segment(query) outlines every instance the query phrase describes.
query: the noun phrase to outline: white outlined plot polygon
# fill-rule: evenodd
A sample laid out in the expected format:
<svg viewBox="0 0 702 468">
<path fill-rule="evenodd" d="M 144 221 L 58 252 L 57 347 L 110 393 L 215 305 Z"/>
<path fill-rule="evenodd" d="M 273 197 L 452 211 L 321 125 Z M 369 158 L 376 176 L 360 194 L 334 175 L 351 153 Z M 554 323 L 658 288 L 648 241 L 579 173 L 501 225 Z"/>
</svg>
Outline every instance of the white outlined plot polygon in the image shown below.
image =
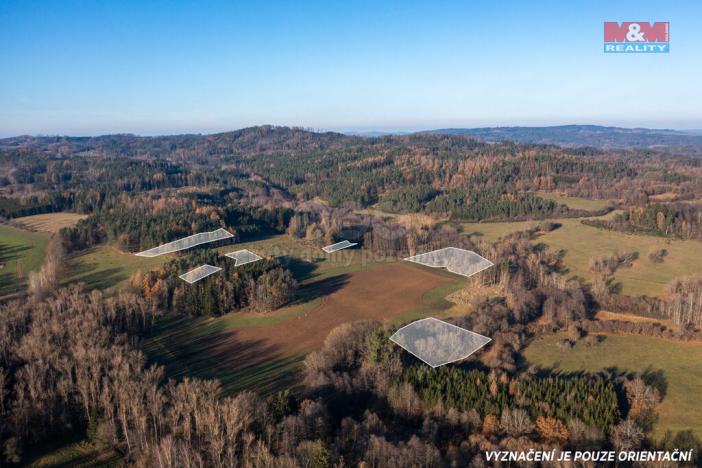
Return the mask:
<svg viewBox="0 0 702 468">
<path fill-rule="evenodd" d="M 199 245 L 234 237 L 231 233 L 224 229 L 221 228 L 214 231 L 195 234 L 190 236 L 137 253 L 134 255 L 145 257 L 155 257 L 161 255 L 188 249 Z"/>
<path fill-rule="evenodd" d="M 241 266 L 250 263 L 258 261 L 262 259 L 260 256 L 246 249 L 242 249 L 234 252 L 226 253 L 225 256 L 231 258 L 235 260 L 235 267 Z"/>
<path fill-rule="evenodd" d="M 351 242 L 347 240 L 343 240 L 343 241 L 323 247 L 322 250 L 327 253 L 331 253 L 351 247 L 352 247 L 358 244 L 356 243 L 351 243 Z"/>
<path fill-rule="evenodd" d="M 434 368 L 467 358 L 491 341 L 490 338 L 435 318 L 431 317 L 413 322 L 397 330 L 389 339 L 431 367 Z"/>
<path fill-rule="evenodd" d="M 178 277 L 190 284 L 192 284 L 222 270 L 222 268 L 213 266 L 208 264 L 205 264 L 187 272 Z"/>
<path fill-rule="evenodd" d="M 473 251 L 452 247 L 448 247 L 440 249 L 406 258 L 404 260 L 421 264 L 426 266 L 438 268 L 444 267 L 449 271 L 453 273 L 468 277 L 472 276 L 494 265 L 493 263 Z"/>
</svg>

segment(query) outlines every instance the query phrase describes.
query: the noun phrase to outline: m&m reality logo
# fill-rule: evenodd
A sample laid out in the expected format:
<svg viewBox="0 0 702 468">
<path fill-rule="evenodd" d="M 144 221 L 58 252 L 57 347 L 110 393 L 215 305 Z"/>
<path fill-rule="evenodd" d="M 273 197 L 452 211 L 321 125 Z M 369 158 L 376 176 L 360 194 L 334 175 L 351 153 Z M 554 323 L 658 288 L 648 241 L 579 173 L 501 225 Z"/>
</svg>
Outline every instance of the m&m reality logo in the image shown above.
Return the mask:
<svg viewBox="0 0 702 468">
<path fill-rule="evenodd" d="M 645 22 L 604 22 L 604 53 L 668 53 L 670 49 L 669 42 L 669 22 L 657 22 L 653 23 Z"/>
</svg>

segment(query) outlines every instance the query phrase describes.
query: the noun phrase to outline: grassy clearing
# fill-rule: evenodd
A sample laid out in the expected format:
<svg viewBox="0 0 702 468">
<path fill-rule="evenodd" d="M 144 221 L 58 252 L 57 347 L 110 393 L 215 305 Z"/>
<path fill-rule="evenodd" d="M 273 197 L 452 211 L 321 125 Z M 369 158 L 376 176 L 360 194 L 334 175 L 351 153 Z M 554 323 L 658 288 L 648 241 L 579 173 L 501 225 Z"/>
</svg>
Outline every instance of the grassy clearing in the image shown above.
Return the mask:
<svg viewBox="0 0 702 468">
<path fill-rule="evenodd" d="M 41 232 L 52 233 L 58 232 L 62 228 L 74 226 L 79 221 L 86 218 L 88 215 L 65 212 L 59 212 L 57 213 L 51 213 L 28 216 L 15 219 L 15 224 L 24 229 Z"/>
<path fill-rule="evenodd" d="M 131 254 L 122 252 L 108 245 L 104 245 L 86 250 L 69 257 L 67 263 L 62 280 L 62 284 L 84 282 L 88 289 L 117 289 L 125 286 L 132 274 L 138 270 L 147 271 L 160 266 L 169 258 L 165 256 L 151 258 L 141 257 Z"/>
<path fill-rule="evenodd" d="M 565 250 L 564 262 L 572 276 L 582 277 L 589 282 L 594 277 L 589 268 L 590 258 L 609 255 L 616 251 L 625 252 L 635 251 L 639 253 L 639 259 L 633 263 L 633 267 L 620 269 L 615 275 L 616 280 L 622 283 L 622 294 L 635 296 L 639 295 L 660 296 L 664 295 L 666 286 L 673 278 L 702 273 L 702 264 L 698 261 L 702 256 L 702 242 L 691 240 L 684 241 L 667 239 L 659 237 L 620 233 L 583 225 L 579 219 L 558 219 L 553 221 L 561 224 L 560 228 L 539 237 L 538 242 L 544 242 L 552 251 Z M 539 223 L 535 221 L 488 223 L 463 223 L 464 232 L 468 234 L 479 234 L 490 240 L 496 239 L 512 232 L 524 230 Z M 652 263 L 648 258 L 648 252 L 662 248 L 670 252 L 662 264 Z"/>
<path fill-rule="evenodd" d="M 387 212 L 374 207 L 367 207 L 369 208 L 359 209 L 354 211 L 359 214 L 379 217 L 384 218 L 384 217 L 395 218 L 401 215 L 395 213 Z"/>
<path fill-rule="evenodd" d="M 39 456 L 26 466 L 34 468 L 45 467 L 61 467 L 94 468 L 99 467 L 103 468 L 123 466 L 124 461 L 118 453 L 113 451 L 99 451 L 94 448 L 92 444 L 83 441 L 59 448 L 44 455 Z"/>
<path fill-rule="evenodd" d="M 340 251 L 330 255 L 323 252 L 319 247 L 281 235 L 259 240 L 228 245 L 216 248 L 221 254 L 241 249 L 250 249 L 260 255 L 275 257 L 286 267 L 291 269 L 299 281 L 304 284 L 336 275 L 374 266 L 380 263 L 396 261 L 395 259 L 375 258 L 367 252 L 359 249 L 351 249 Z M 126 285 L 130 276 L 138 270 L 146 271 L 159 267 L 173 257 L 167 255 L 151 258 L 141 257 L 126 253 L 108 245 L 102 245 L 78 253 L 68 258 L 66 270 L 62 279 L 63 284 L 85 281 L 87 287 L 104 289 L 119 288 Z M 23 233 L 20 236 L 38 235 L 8 227 L 9 232 Z"/>
<path fill-rule="evenodd" d="M 655 437 L 661 437 L 667 429 L 674 432 L 692 428 L 698 436 L 702 436 L 702 407 L 699 403 L 697 396 L 702 394 L 702 344 L 679 343 L 661 339 L 637 336 L 606 336 L 604 342 L 590 348 L 579 342 L 572 350 L 564 351 L 555 346 L 561 336 L 547 336 L 537 340 L 528 347 L 524 354 L 529 363 L 546 368 L 552 368 L 566 372 L 597 372 L 601 370 L 612 368 L 625 372 L 662 371 L 667 383 L 667 387 L 663 401 L 659 408 L 659 420 L 654 429 Z"/>
<path fill-rule="evenodd" d="M 6 298 L 22 290 L 26 285 L 29 272 L 38 270 L 42 265 L 49 239 L 46 234 L 29 232 L 5 225 L 0 225 L 0 263 L 2 267 L 0 271 L 0 298 Z"/>
<path fill-rule="evenodd" d="M 601 210 L 607 207 L 609 202 L 606 200 L 596 200 L 577 197 L 571 197 L 552 192 L 537 192 L 537 195 L 543 198 L 551 200 L 559 204 L 563 204 L 571 209 L 575 209 L 591 211 L 596 211 Z"/>
</svg>

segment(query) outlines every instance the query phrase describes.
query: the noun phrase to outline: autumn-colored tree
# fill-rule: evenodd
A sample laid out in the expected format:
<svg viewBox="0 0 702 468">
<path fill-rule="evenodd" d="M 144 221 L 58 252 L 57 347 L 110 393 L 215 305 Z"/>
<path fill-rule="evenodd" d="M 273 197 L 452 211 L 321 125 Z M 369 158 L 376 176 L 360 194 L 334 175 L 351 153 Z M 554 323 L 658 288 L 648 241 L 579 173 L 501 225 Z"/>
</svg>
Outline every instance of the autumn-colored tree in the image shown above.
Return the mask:
<svg viewBox="0 0 702 468">
<path fill-rule="evenodd" d="M 567 427 L 558 418 L 539 416 L 536 421 L 536 430 L 540 437 L 549 442 L 565 443 L 569 439 L 570 433 Z"/>
<path fill-rule="evenodd" d="M 651 422 L 655 415 L 655 410 L 661 400 L 658 390 L 653 387 L 649 386 L 639 377 L 625 383 L 626 396 L 629 404 L 629 417 L 644 425 Z"/>
<path fill-rule="evenodd" d="M 498 418 L 494 414 L 489 414 L 484 417 L 483 422 L 482 433 L 488 435 L 495 434 L 499 431 L 500 425 Z"/>
<path fill-rule="evenodd" d="M 36 299 L 41 299 L 54 292 L 57 286 L 57 280 L 63 265 L 64 254 L 62 245 L 60 241 L 57 237 L 53 237 L 48 245 L 44 263 L 38 272 L 30 272 L 29 277 L 29 293 Z"/>
</svg>

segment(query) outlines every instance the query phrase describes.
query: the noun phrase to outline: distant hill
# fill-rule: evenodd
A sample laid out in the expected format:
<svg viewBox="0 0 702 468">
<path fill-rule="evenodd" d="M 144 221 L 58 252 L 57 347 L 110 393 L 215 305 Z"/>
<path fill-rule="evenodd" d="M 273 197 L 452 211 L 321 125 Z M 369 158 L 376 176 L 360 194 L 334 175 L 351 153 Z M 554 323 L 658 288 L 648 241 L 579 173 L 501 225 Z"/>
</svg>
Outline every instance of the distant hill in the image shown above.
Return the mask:
<svg viewBox="0 0 702 468">
<path fill-rule="evenodd" d="M 640 148 L 664 151 L 681 155 L 702 156 L 702 134 L 697 130 L 686 131 L 647 129 L 641 128 L 633 129 L 587 125 L 570 125 L 546 127 L 515 127 L 451 128 L 431 130 L 413 133 L 360 132 L 356 133 L 316 132 L 305 129 L 265 125 L 216 134 L 187 134 L 144 137 L 128 134 L 116 134 L 91 137 L 53 136 L 20 136 L 0 139 L 0 149 L 37 149 L 42 148 L 65 154 L 87 153 L 133 157 L 166 155 L 175 150 L 190 151 L 207 147 L 209 152 L 224 154 L 234 152 L 242 154 L 341 147 L 362 142 L 366 139 L 385 139 L 395 141 L 402 141 L 424 135 L 462 137 L 469 137 L 488 143 L 508 141 L 531 144 L 552 144 L 565 147 L 590 147 L 600 149 L 621 149 Z"/>
<path fill-rule="evenodd" d="M 589 125 L 565 125 L 561 126 L 537 127 L 497 127 L 475 128 L 449 128 L 425 131 L 420 133 L 470 136 L 487 142 L 512 141 L 529 143 L 552 144 L 572 147 L 579 146 L 589 146 L 606 149 L 644 148 L 673 149 L 687 153 L 702 154 L 702 134 L 695 131 L 686 132 L 666 129 L 626 128 Z"/>
<path fill-rule="evenodd" d="M 189 150 L 206 146 L 213 152 L 258 152 L 292 150 L 301 148 L 326 147 L 335 144 L 342 144 L 362 137 L 354 137 L 332 132 L 319 133 L 297 128 L 264 125 L 215 134 L 191 134 L 152 136 L 140 136 L 129 134 L 118 134 L 89 137 L 57 136 L 22 136 L 0 139 L 0 149 L 35 148 L 47 148 L 66 153 L 87 152 L 133 157 L 148 154 L 152 156 L 169 153 L 176 149 Z"/>
<path fill-rule="evenodd" d="M 342 133 L 350 136 L 373 137 L 378 137 L 400 135 L 405 135 L 413 132 L 399 131 L 348 131 Z"/>
</svg>

